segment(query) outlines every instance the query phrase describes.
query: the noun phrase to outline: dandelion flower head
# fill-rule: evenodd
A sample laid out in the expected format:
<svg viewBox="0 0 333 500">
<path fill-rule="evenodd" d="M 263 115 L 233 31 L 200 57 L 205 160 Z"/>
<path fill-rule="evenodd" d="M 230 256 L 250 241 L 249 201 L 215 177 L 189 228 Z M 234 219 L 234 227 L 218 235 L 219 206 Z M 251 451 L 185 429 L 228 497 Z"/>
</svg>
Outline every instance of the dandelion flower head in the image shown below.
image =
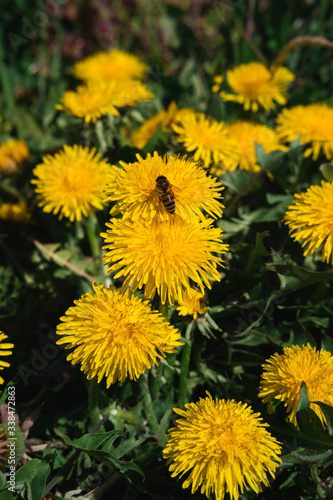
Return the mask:
<svg viewBox="0 0 333 500">
<path fill-rule="evenodd" d="M 12 351 L 11 350 L 14 346 L 14 344 L 5 342 L 2 342 L 9 337 L 2 332 L 0 332 L 0 358 L 4 356 L 4 357 L 12 355 Z M 0 359 L 0 371 L 1 371 L 10 366 L 10 363 L 7 362 Z M 0 384 L 4 384 L 4 379 L 0 376 Z"/>
<path fill-rule="evenodd" d="M 230 137 L 236 142 L 239 155 L 238 161 L 234 161 L 229 167 L 229 171 L 233 171 L 237 168 L 254 172 L 261 170 L 261 167 L 258 165 L 256 157 L 255 143 L 257 143 L 264 147 L 266 153 L 270 153 L 276 150 L 288 151 L 288 148 L 280 143 L 279 138 L 274 130 L 264 125 L 253 122 L 239 120 L 227 126 Z"/>
<path fill-rule="evenodd" d="M 180 315 L 185 316 L 191 315 L 196 320 L 199 314 L 203 314 L 210 308 L 205 307 L 204 303 L 205 295 L 197 290 L 190 288 L 183 296 L 181 300 L 179 301 L 179 305 L 177 309 Z"/>
<path fill-rule="evenodd" d="M 217 500 L 222 500 L 228 492 L 232 500 L 237 500 L 244 489 L 251 487 L 256 494 L 262 491 L 262 484 L 269 486 L 268 474 L 275 478 L 275 472 L 281 460 L 279 456 L 281 452 L 281 446 L 277 441 L 265 428 L 268 424 L 263 423 L 259 413 L 254 413 L 250 406 L 232 400 L 214 399 L 210 396 L 195 403 L 190 403 L 185 405 L 186 410 L 173 409 L 182 418 L 175 421 L 175 426 L 168 431 L 169 439 L 163 452 L 173 477 L 189 474 L 183 483 L 183 488 L 191 487 L 192 494 L 201 486 L 200 492 L 208 497 L 214 493 Z"/>
<path fill-rule="evenodd" d="M 87 84 L 77 87 L 76 91 L 66 91 L 60 100 L 61 104 L 57 104 L 55 108 L 84 119 L 86 123 L 90 122 L 94 123 L 102 116 L 109 114 L 116 116 L 119 116 L 119 112 L 115 107 L 118 103 L 115 93 L 116 82 L 94 81 Z"/>
<path fill-rule="evenodd" d="M 207 116 L 203 113 L 187 110 L 187 112 L 181 114 L 178 118 L 177 123 L 172 125 L 173 130 L 177 135 L 177 141 L 184 144 L 185 150 L 191 153 L 194 152 L 194 160 L 203 162 L 206 168 L 214 164 L 224 163 L 228 167 L 231 161 L 237 160 L 236 144 L 229 136 L 226 128 L 224 122 L 219 122 L 212 118 Z"/>
<path fill-rule="evenodd" d="M 27 203 L 23 201 L 16 203 L 2 203 L 0 206 L 0 219 L 17 222 L 26 223 L 30 223 L 32 215 L 32 208 L 28 207 Z"/>
<path fill-rule="evenodd" d="M 259 396 L 265 404 L 272 398 L 278 399 L 284 403 L 288 416 L 288 420 L 295 425 L 297 425 L 296 412 L 299 400 L 301 385 L 305 381 L 310 402 L 310 407 L 318 416 L 323 423 L 327 423 L 324 414 L 320 408 L 314 401 L 318 401 L 328 405 L 333 406 L 333 357 L 329 352 L 322 349 L 319 351 L 307 344 L 307 346 L 299 346 L 285 347 L 282 354 L 276 353 L 269 358 L 263 366 L 263 372 L 261 379 Z"/>
<path fill-rule="evenodd" d="M 250 110 L 257 112 L 260 106 L 267 110 L 275 109 L 275 102 L 283 106 L 286 102 L 286 95 L 288 84 L 294 80 L 294 75 L 287 69 L 283 67 L 277 67 L 271 71 L 264 66 L 261 62 L 251 62 L 246 64 L 242 64 L 227 72 L 227 79 L 230 87 L 234 93 L 221 92 L 221 96 L 224 101 L 232 101 L 243 105 L 245 110 Z"/>
<path fill-rule="evenodd" d="M 111 167 L 106 160 L 100 160 L 100 154 L 96 153 L 95 149 L 89 150 L 89 148 L 76 145 L 72 146 L 65 145 L 63 149 L 54 155 L 48 155 L 43 158 L 43 162 L 35 167 L 33 173 L 37 177 L 30 182 L 36 185 L 35 189 L 39 199 L 39 204 L 44 212 L 58 214 L 60 219 L 67 217 L 70 221 L 81 220 L 82 216 L 88 217 L 95 209 L 99 210 L 103 209 L 104 190 L 106 186 L 113 179 Z"/>
<path fill-rule="evenodd" d="M 94 282 L 93 287 L 94 293 L 89 292 L 85 294 L 70 307 L 60 319 L 62 323 L 57 326 L 57 334 L 63 336 L 56 343 L 61 344 L 68 344 L 65 349 L 74 349 L 67 358 L 73 365 L 81 363 L 81 369 L 89 380 L 97 376 L 98 384 L 105 376 L 107 388 L 117 381 L 124 382 L 127 378 L 135 380 L 155 363 L 169 353 L 174 353 L 181 344 L 179 331 L 165 321 L 161 314 L 156 311 L 152 311 L 148 303 L 126 291 L 118 291 L 115 287 L 107 288 Z"/>
<path fill-rule="evenodd" d="M 117 202 L 111 211 L 112 215 L 123 213 L 124 217 L 134 220 L 144 220 L 149 222 L 156 218 L 160 220 L 170 220 L 174 215 L 169 214 L 156 191 L 156 179 L 160 176 L 165 176 L 170 184 L 175 200 L 175 213 L 185 220 L 193 220 L 205 218 L 201 210 L 205 210 L 211 217 L 221 217 L 223 209 L 221 192 L 223 188 L 219 182 L 208 175 L 203 167 L 191 159 L 179 156 L 160 157 L 156 151 L 152 157 L 149 153 L 146 159 L 142 159 L 140 155 L 136 155 L 138 162 L 126 164 L 120 160 L 121 167 L 113 167 L 114 182 L 108 185 L 106 190 L 108 202 L 113 201 Z"/>
<path fill-rule="evenodd" d="M 118 81 L 114 82 L 115 88 L 114 86 L 113 94 L 116 106 L 120 108 L 130 106 L 128 107 L 136 106 L 138 103 L 150 101 L 154 96 L 154 95 L 148 87 L 139 81 L 135 80 L 126 80 L 122 81 Z"/>
<path fill-rule="evenodd" d="M 120 50 L 114 50 L 110 52 L 100 52 L 75 63 L 73 70 L 74 76 L 79 79 L 87 81 L 114 80 L 120 80 L 136 79 L 141 80 L 145 75 L 147 71 L 147 66 L 134 55 Z"/>
<path fill-rule="evenodd" d="M 0 173 L 8 175 L 12 174 L 17 172 L 19 164 L 20 165 L 29 158 L 29 151 L 26 142 L 23 140 L 9 140 L 0 145 Z"/>
<path fill-rule="evenodd" d="M 183 293 L 190 288 L 190 280 L 194 281 L 203 293 L 205 285 L 211 289 L 211 280 L 220 281 L 220 274 L 217 270 L 217 264 L 222 265 L 222 258 L 216 254 L 224 254 L 229 247 L 221 242 L 222 230 L 211 226 L 212 219 L 199 220 L 187 222 L 176 215 L 169 220 L 162 222 L 155 219 L 149 224 L 142 220 L 133 221 L 128 219 L 111 219 L 111 222 L 106 224 L 109 229 L 100 235 L 105 239 L 104 249 L 108 250 L 104 257 L 104 264 L 112 266 L 106 271 L 116 273 L 115 279 L 125 276 L 124 288 L 131 286 L 133 291 L 144 287 L 145 298 L 153 299 L 157 291 L 163 304 L 167 302 L 173 306 L 175 300 L 182 300 Z"/>
<path fill-rule="evenodd" d="M 333 159 L 333 107 L 323 103 L 316 103 L 305 106 L 301 105 L 288 109 L 283 109 L 276 119 L 277 126 L 276 130 L 282 140 L 290 142 L 301 136 L 301 144 L 306 144 L 311 143 L 309 147 L 305 150 L 304 155 L 306 157 L 312 156 L 313 160 L 317 160 L 321 150 L 328 160 Z"/>
<path fill-rule="evenodd" d="M 304 256 L 313 254 L 318 248 L 322 247 L 322 261 L 328 263 L 333 261 L 333 182 L 322 181 L 321 186 L 310 186 L 305 193 L 295 194 L 294 204 L 287 207 L 287 211 L 283 220 L 289 227 L 292 238 L 296 241 L 302 241 L 303 252 Z"/>
<path fill-rule="evenodd" d="M 139 127 L 132 133 L 131 141 L 131 145 L 136 148 L 143 149 L 149 141 L 154 135 L 157 131 L 160 124 L 162 128 L 163 132 L 171 132 L 171 123 L 173 123 L 178 111 L 178 108 L 175 102 L 171 102 L 167 110 L 162 109 L 157 113 L 152 116 L 148 119 Z"/>
</svg>

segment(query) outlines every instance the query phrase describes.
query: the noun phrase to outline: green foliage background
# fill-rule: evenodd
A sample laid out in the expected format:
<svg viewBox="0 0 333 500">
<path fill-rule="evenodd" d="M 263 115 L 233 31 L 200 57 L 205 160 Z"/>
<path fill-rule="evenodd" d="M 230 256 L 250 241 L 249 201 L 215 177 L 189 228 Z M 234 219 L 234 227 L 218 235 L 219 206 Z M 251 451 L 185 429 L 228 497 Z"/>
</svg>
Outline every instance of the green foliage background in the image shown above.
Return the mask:
<svg viewBox="0 0 333 500">
<path fill-rule="evenodd" d="M 178 363 L 173 377 L 167 365 L 163 365 L 161 389 L 153 404 L 156 415 L 161 424 L 159 446 L 144 417 L 137 383 L 114 384 L 107 391 L 101 382 L 99 406 L 106 418 L 104 432 L 93 435 L 87 408 L 87 381 L 80 371 L 67 363 L 64 351 L 55 345 L 55 329 L 60 317 L 83 293 L 91 289 L 90 276 L 99 281 L 100 263 L 92 256 L 83 224 L 60 220 L 39 210 L 31 182 L 33 166 L 47 153 L 54 153 L 64 144 L 83 143 L 84 137 L 98 146 L 98 132 L 84 129 L 80 120 L 54 110 L 65 89 L 76 86 L 70 71 L 75 61 L 89 54 L 116 47 L 136 54 L 150 66 L 147 84 L 157 97 L 127 112 L 123 123 L 133 130 L 146 118 L 175 100 L 180 107 L 192 107 L 227 123 L 245 115 L 239 106 L 223 102 L 210 91 L 213 76 L 235 65 L 262 58 L 272 63 L 281 49 L 294 37 L 308 36 L 330 37 L 333 32 L 333 6 L 328 0 L 291 2 L 274 0 L 178 2 L 135 0 L 105 2 L 81 1 L 34 3 L 23 0 L 3 1 L 0 27 L 1 141 L 14 137 L 25 139 L 31 152 L 30 162 L 16 178 L 0 178 L 0 202 L 23 200 L 35 207 L 33 226 L 0 220 L 0 328 L 16 346 L 5 379 L 16 386 L 16 404 L 21 426 L 30 415 L 33 424 L 28 434 L 27 453 L 31 459 L 17 471 L 16 480 L 20 490 L 15 496 L 7 491 L 5 476 L 1 474 L 0 497 L 37 499 L 50 490 L 60 498 L 168 499 L 203 498 L 181 489 L 181 482 L 171 478 L 162 457 L 161 444 L 177 401 Z M 273 182 L 265 175 L 239 171 L 223 176 L 225 212 L 219 223 L 230 247 L 222 281 L 207 294 L 210 311 L 197 322 L 187 389 L 189 401 L 195 401 L 208 390 L 214 396 L 248 402 L 271 425 L 270 430 L 284 445 L 284 464 L 273 483 L 257 499 L 333 498 L 331 427 L 323 436 L 306 411 L 306 394 L 300 432 L 287 425 L 281 408 L 270 418 L 257 396 L 262 362 L 285 346 L 308 344 L 332 351 L 332 274 L 330 267 L 320 262 L 320 254 L 304 259 L 300 244 L 293 242 L 281 220 L 296 191 L 300 192 L 323 179 L 319 167 L 324 160 L 303 159 L 304 148 L 296 140 L 288 153 L 266 153 L 257 146 L 258 163 L 275 177 Z M 297 77 L 290 90 L 288 106 L 324 101 L 333 106 L 331 76 L 333 72 L 332 50 L 318 46 L 298 48 L 288 54 L 285 64 Z M 134 160 L 136 151 L 128 146 L 111 120 L 106 124 L 107 156 L 111 163 Z M 143 151 L 163 153 L 170 149 L 170 137 L 159 130 Z M 106 208 L 93 218 L 95 234 L 103 230 L 110 208 Z M 269 113 L 260 112 L 255 118 L 272 127 L 279 108 Z M 186 324 L 172 307 L 169 312 L 171 322 L 180 328 Z M 247 491 L 241 498 L 251 499 L 256 495 Z"/>
</svg>

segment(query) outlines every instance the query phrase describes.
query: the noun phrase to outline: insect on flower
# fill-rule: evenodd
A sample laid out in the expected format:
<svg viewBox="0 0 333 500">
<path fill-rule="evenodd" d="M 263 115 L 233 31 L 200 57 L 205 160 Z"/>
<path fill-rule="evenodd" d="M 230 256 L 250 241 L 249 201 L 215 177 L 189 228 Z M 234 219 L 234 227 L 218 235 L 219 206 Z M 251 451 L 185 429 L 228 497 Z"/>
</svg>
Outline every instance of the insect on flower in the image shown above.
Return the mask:
<svg viewBox="0 0 333 500">
<path fill-rule="evenodd" d="M 166 210 L 170 214 L 174 214 L 176 206 L 175 202 L 175 198 L 173 190 L 177 191 L 181 191 L 178 187 L 172 186 L 165 176 L 161 175 L 156 178 L 156 186 L 155 191 L 158 195 Z"/>
</svg>

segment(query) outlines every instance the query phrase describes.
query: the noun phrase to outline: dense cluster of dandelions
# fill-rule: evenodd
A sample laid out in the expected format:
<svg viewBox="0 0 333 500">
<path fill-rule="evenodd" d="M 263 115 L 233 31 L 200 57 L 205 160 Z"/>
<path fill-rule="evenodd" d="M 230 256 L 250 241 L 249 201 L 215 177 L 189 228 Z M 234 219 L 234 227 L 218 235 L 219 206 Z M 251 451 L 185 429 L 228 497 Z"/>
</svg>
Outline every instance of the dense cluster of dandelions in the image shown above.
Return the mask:
<svg viewBox="0 0 333 500">
<path fill-rule="evenodd" d="M 0 174 L 10 175 L 16 173 L 20 165 L 29 158 L 29 151 L 27 145 L 25 141 L 20 139 L 21 140 L 11 140 L 7 141 L 0 145 Z"/>
<path fill-rule="evenodd" d="M 310 186 L 305 193 L 295 194 L 294 204 L 287 207 L 287 211 L 283 220 L 289 226 L 292 238 L 296 241 L 303 241 L 302 245 L 304 256 L 311 255 L 322 246 L 322 261 L 328 263 L 333 261 L 333 182 L 322 181 L 321 186 Z"/>
<path fill-rule="evenodd" d="M 14 347 L 14 344 L 6 342 L 2 342 L 9 337 L 3 333 L 0 331 L 0 357 L 4 356 L 8 356 L 12 355 L 12 353 L 11 349 L 15 348 Z M 2 361 L 4 360 L 0 359 L 0 371 L 4 370 L 4 369 L 9 367 L 10 365 L 11 364 L 6 361 Z M 4 384 L 4 379 L 0 376 L 0 384 Z"/>
<path fill-rule="evenodd" d="M 161 304 L 177 304 L 180 315 L 197 317 L 208 309 L 204 301 L 205 288 L 222 278 L 217 266 L 223 266 L 222 255 L 228 251 L 228 246 L 222 242 L 222 229 L 213 227 L 214 219 L 222 216 L 222 185 L 203 168 L 216 166 L 231 170 L 238 168 L 254 171 L 259 169 L 255 156 L 255 142 L 261 144 L 267 153 L 277 149 L 286 150 L 273 130 L 259 124 L 239 121 L 228 126 L 194 110 L 180 109 L 172 102 L 168 109 L 159 111 L 132 133 L 131 145 L 140 148 L 144 147 L 160 126 L 164 132 L 172 132 L 194 159 L 178 156 L 160 157 L 157 152 L 143 159 L 139 154 L 135 163 L 119 162 L 120 166 L 111 166 L 87 148 L 65 146 L 63 151 L 53 157 L 49 155 L 34 169 L 36 189 L 43 210 L 78 220 L 106 202 L 114 202 L 110 213 L 112 217 L 104 234 L 104 263 L 116 279 L 124 277 L 121 290 L 93 282 L 93 293 L 87 292 L 67 310 L 57 328 L 58 344 L 67 344 L 65 349 L 73 349 L 67 358 L 73 365 L 79 364 L 88 379 L 97 378 L 98 384 L 105 377 L 107 387 L 118 381 L 136 380 L 168 353 L 174 353 L 181 344 L 180 333 L 146 302 L 133 293 L 142 288 L 145 298 L 152 300 L 158 293 Z M 280 462 L 281 445 L 269 433 L 259 414 L 245 404 L 224 400 L 213 400 L 209 394 L 206 399 L 185 405 L 187 410 L 174 409 L 181 417 L 169 431 L 169 439 L 163 452 L 173 476 L 189 474 L 182 487 L 191 486 L 193 494 L 198 488 L 208 497 L 213 493 L 220 500 L 229 492 L 231 500 L 237 500 L 244 489 L 250 487 L 258 494 L 264 485 L 269 486 L 268 474 L 273 477 Z M 116 50 L 89 57 L 74 66 L 74 75 L 85 82 L 76 92 L 66 92 L 58 108 L 92 122 L 107 114 L 119 115 L 119 108 L 153 98 L 153 94 L 140 82 L 148 68 L 134 56 Z M 267 110 L 286 102 L 287 86 L 294 76 L 283 67 L 271 72 L 260 63 L 252 63 L 228 72 L 228 80 L 234 95 L 221 94 L 225 100 L 233 100 L 256 112 L 260 105 Z M 167 211 L 157 191 L 156 178 L 166 176 L 175 199 L 176 210 L 173 215 Z M 215 86 L 222 84 L 223 76 L 216 78 Z"/>
<path fill-rule="evenodd" d="M 309 147 L 305 150 L 304 155 L 306 157 L 312 156 L 313 160 L 317 160 L 321 151 L 321 149 L 328 160 L 333 159 L 333 107 L 323 103 L 317 103 L 313 104 L 296 106 L 289 109 L 283 109 L 276 119 L 277 126 L 276 130 L 281 140 L 290 142 L 300 137 L 301 144 L 306 144 L 311 143 Z"/>
<path fill-rule="evenodd" d="M 57 326 L 57 333 L 62 336 L 56 343 L 61 344 L 67 344 L 66 349 L 74 349 L 67 358 L 73 365 L 81 363 L 81 369 L 89 379 L 96 377 L 99 383 L 105 376 L 107 388 L 117 381 L 124 382 L 127 378 L 135 380 L 155 363 L 168 353 L 173 353 L 182 344 L 178 330 L 165 321 L 161 314 L 152 310 L 149 303 L 125 291 L 118 290 L 114 287 L 107 288 L 94 282 L 93 287 L 94 293 L 89 292 L 85 294 L 70 307 L 60 319 L 62 323 Z"/>
<path fill-rule="evenodd" d="M 95 122 L 100 118 L 108 114 L 119 116 L 119 108 L 130 106 L 136 106 L 139 102 L 150 101 L 155 95 L 140 81 L 146 73 L 148 67 L 135 56 L 119 50 L 114 50 L 108 53 L 101 52 L 76 63 L 73 69 L 74 75 L 78 78 L 84 80 L 84 84 L 79 86 L 75 91 L 66 91 L 56 108 L 83 119 L 88 123 Z"/>
<path fill-rule="evenodd" d="M 201 398 L 197 403 L 190 403 L 185 405 L 185 410 L 174 408 L 175 412 L 182 417 L 174 422 L 175 426 L 168 431 L 169 438 L 163 453 L 173 477 L 188 474 L 183 484 L 183 488 L 191 487 L 192 494 L 201 486 L 200 492 L 208 497 L 214 493 L 217 500 L 222 500 L 227 492 L 232 500 L 237 500 L 244 489 L 251 487 L 256 494 L 262 491 L 262 484 L 269 486 L 268 474 L 274 477 L 275 471 L 281 461 L 280 457 L 281 447 L 277 441 L 265 428 L 268 424 L 263 423 L 259 413 L 254 413 L 250 406 L 231 400 L 213 400 L 209 394 L 205 399 Z"/>
<path fill-rule="evenodd" d="M 220 94 L 223 100 L 236 102 L 243 105 L 245 110 L 251 110 L 256 113 L 260 106 L 267 110 L 275 109 L 276 103 L 282 105 L 286 104 L 286 96 L 288 85 L 293 81 L 295 77 L 287 68 L 281 67 L 273 68 L 270 70 L 260 62 L 251 62 L 246 64 L 242 64 L 227 72 L 227 77 L 228 83 L 233 93 L 221 92 Z"/>
<path fill-rule="evenodd" d="M 204 219 L 201 209 L 214 218 L 221 217 L 223 208 L 221 192 L 223 188 L 220 183 L 207 174 L 204 168 L 197 162 L 185 157 L 176 156 L 162 157 L 156 151 L 152 157 L 149 153 L 144 160 L 137 154 L 137 162 L 131 163 L 119 162 L 121 167 L 113 167 L 112 172 L 115 180 L 106 187 L 107 202 L 116 202 L 111 211 L 111 215 L 122 213 L 124 218 L 129 218 L 135 221 L 145 221 L 150 222 L 155 219 L 163 221 L 171 221 L 173 217 L 166 211 L 155 190 L 157 176 L 164 175 L 172 186 L 176 202 L 176 214 L 184 220 L 195 222 L 199 219 Z"/>
<path fill-rule="evenodd" d="M 301 385 L 303 381 L 306 385 L 309 398 L 311 403 L 310 407 L 318 416 L 324 425 L 326 422 L 326 418 L 319 405 L 315 404 L 316 400 L 333 407 L 333 358 L 331 353 L 322 349 L 319 351 L 307 344 L 307 346 L 299 346 L 285 347 L 282 354 L 275 354 L 269 358 L 263 366 L 264 370 L 261 379 L 259 397 L 262 397 L 264 403 L 269 403 L 270 399 L 274 398 L 283 402 L 286 407 L 289 421 L 297 426 L 296 412 L 299 400 Z"/>
<path fill-rule="evenodd" d="M 59 214 L 59 218 L 68 217 L 70 221 L 79 220 L 83 217 L 88 217 L 95 209 L 99 210 L 103 209 L 104 191 L 106 186 L 112 179 L 111 167 L 106 160 L 101 160 L 100 154 L 96 153 L 96 150 L 76 145 L 70 146 L 65 145 L 63 149 L 54 155 L 48 155 L 43 158 L 43 162 L 35 167 L 33 173 L 37 177 L 30 182 L 36 185 L 35 190 L 39 199 L 39 204 L 45 212 Z"/>
</svg>

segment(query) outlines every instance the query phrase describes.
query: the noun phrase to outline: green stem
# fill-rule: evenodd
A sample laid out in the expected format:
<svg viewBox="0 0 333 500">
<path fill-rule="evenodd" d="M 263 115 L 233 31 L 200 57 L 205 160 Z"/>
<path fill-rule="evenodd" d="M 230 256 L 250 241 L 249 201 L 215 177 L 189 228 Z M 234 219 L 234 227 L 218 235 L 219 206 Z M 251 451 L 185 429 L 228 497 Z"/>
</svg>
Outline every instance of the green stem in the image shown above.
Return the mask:
<svg viewBox="0 0 333 500">
<path fill-rule="evenodd" d="M 94 428 L 98 425 L 101 419 L 100 414 L 98 403 L 99 395 L 99 391 L 98 384 L 95 378 L 88 381 L 88 403 L 89 413 L 91 421 L 91 427 Z M 103 426 L 101 429 L 103 430 Z"/>
<path fill-rule="evenodd" d="M 102 120 L 98 120 L 96 123 L 95 127 L 96 135 L 98 139 L 99 143 L 99 152 L 103 155 L 107 149 L 107 145 L 104 134 L 104 128 Z"/>
<path fill-rule="evenodd" d="M 148 369 L 139 379 L 140 392 L 143 404 L 145 415 L 148 422 L 153 433 L 157 435 L 158 429 L 158 424 L 153 407 L 152 402 L 151 396 L 149 391 L 148 380 Z"/>
<path fill-rule="evenodd" d="M 151 395 L 153 400 L 157 400 L 159 398 L 161 382 L 162 380 L 163 370 L 163 365 L 160 361 L 156 367 L 154 377 L 152 381 L 151 391 Z M 165 319 L 167 322 L 168 320 L 168 301 L 164 304 L 160 301 L 159 307 L 159 311 Z"/>
<path fill-rule="evenodd" d="M 186 401 L 187 383 L 188 378 L 190 361 L 191 353 L 192 341 L 191 337 L 192 337 L 193 326 L 195 323 L 193 320 L 187 327 L 185 336 L 186 342 L 183 348 L 181 362 L 180 372 L 179 395 L 179 402 L 180 406 L 184 406 Z"/>
<path fill-rule="evenodd" d="M 86 219 L 85 218 L 86 231 L 89 241 L 92 253 L 93 256 L 100 260 L 101 258 L 101 251 L 99 243 L 99 237 L 96 233 L 96 220 L 95 216 L 91 215 Z"/>
</svg>

